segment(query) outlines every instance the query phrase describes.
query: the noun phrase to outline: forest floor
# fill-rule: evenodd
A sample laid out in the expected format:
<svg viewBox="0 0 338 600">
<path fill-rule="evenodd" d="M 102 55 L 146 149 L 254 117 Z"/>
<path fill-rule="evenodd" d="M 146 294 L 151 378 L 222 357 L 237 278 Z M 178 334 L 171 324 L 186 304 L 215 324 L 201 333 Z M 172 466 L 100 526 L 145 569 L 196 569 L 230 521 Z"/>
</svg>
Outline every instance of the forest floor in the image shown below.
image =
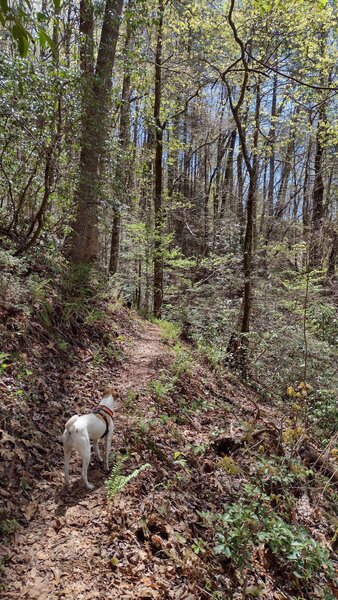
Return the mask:
<svg viewBox="0 0 338 600">
<path fill-rule="evenodd" d="M 8 368 L 2 382 L 2 391 L 9 390 L 7 411 L 8 431 L 2 430 L 3 453 L 6 466 L 7 486 L 0 491 L 6 515 L 15 515 L 15 519 L 5 519 L 8 530 L 1 545 L 3 585 L 0 598 L 85 600 L 96 599 L 158 599 L 189 600 L 209 598 L 241 598 L 241 575 L 210 551 L 214 528 L 203 523 L 202 512 L 221 513 L 225 506 L 239 498 L 244 479 L 250 479 L 252 457 L 243 448 L 245 439 L 254 432 L 254 444 L 275 446 L 281 417 L 246 387 L 230 375 L 215 375 L 192 349 L 186 348 L 191 360 L 186 365 L 183 345 L 178 355 L 171 340 L 163 340 L 159 326 L 144 321 L 131 311 L 122 309 L 112 314 L 118 351 L 113 355 L 102 356 L 89 340 L 73 349 L 61 362 L 52 342 L 37 337 L 25 356 L 22 389 L 17 390 L 18 370 Z M 120 453 L 129 453 L 122 472 L 127 475 L 146 463 L 150 465 L 111 500 L 107 501 L 106 475 L 93 458 L 88 479 L 96 485 L 93 491 L 85 490 L 80 479 L 80 459 L 74 454 L 71 463 L 71 489 L 64 488 L 62 443 L 60 439 L 66 419 L 73 414 L 87 412 L 99 401 L 98 389 L 110 383 L 118 388 L 122 398 L 116 405 L 115 430 L 112 449 L 115 461 Z M 248 595 L 277 600 L 293 597 L 269 555 L 255 556 L 255 563 L 246 583 Z M 322 493 L 321 503 L 311 501 L 305 487 L 298 490 L 293 519 L 311 528 L 312 534 L 327 545 L 333 528 L 319 512 L 327 503 Z M 31 388 L 40 390 L 39 395 L 28 394 L 24 382 L 35 373 Z M 232 455 L 230 463 L 222 464 L 223 456 Z"/>
</svg>

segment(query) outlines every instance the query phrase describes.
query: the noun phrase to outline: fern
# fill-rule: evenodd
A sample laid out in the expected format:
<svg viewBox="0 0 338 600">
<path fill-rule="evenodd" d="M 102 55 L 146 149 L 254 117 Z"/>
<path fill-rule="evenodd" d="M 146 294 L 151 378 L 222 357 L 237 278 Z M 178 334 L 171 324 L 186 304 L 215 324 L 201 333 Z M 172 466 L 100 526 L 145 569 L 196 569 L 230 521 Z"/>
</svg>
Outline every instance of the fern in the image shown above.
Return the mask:
<svg viewBox="0 0 338 600">
<path fill-rule="evenodd" d="M 144 464 L 140 468 L 136 469 L 131 473 L 127 475 L 121 475 L 122 466 L 127 459 L 129 455 L 119 455 L 112 470 L 111 474 L 108 480 L 105 482 L 107 490 L 108 499 L 111 499 L 123 489 L 129 482 L 129 481 L 138 476 L 139 473 L 148 468 L 152 466 L 148 463 Z"/>
</svg>

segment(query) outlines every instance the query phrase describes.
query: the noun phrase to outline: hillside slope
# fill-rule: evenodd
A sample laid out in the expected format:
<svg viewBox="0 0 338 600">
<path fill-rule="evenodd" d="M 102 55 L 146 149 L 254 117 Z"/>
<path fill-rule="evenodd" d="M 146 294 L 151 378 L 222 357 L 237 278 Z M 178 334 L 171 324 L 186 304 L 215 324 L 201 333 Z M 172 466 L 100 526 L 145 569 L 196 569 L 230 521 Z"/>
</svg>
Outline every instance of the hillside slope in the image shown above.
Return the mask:
<svg viewBox="0 0 338 600">
<path fill-rule="evenodd" d="M 136 314 L 117 305 L 109 308 L 102 323 L 80 335 L 65 355 L 42 331 L 31 333 L 30 348 L 20 349 L 21 362 L 8 362 L 1 388 L 7 397 L 2 424 L 3 457 L 5 461 L 2 526 L 3 598 L 129 599 L 136 598 L 166 598 L 192 600 L 196 598 L 334 598 L 337 593 L 328 554 L 335 558 L 332 541 L 336 524 L 334 515 L 335 483 L 318 464 L 311 467 L 309 455 L 302 450 L 303 435 L 300 426 L 264 402 L 228 373 L 214 374 L 192 348 L 180 344 L 176 331 L 141 320 Z M 63 459 L 60 438 L 65 421 L 71 414 L 88 412 L 97 401 L 99 387 L 110 383 L 118 388 L 122 397 L 116 408 L 113 454 L 125 475 L 146 464 L 150 465 L 108 502 L 103 469 L 92 460 L 88 478 L 96 485 L 94 491 L 86 491 L 79 480 L 80 462 L 75 453 L 71 463 L 71 490 L 63 488 Z M 287 545 L 277 545 L 277 539 L 286 538 L 295 549 L 295 559 L 286 558 Z M 110 340 L 101 346 L 100 336 Z M 127 461 L 119 458 L 127 453 Z"/>
</svg>

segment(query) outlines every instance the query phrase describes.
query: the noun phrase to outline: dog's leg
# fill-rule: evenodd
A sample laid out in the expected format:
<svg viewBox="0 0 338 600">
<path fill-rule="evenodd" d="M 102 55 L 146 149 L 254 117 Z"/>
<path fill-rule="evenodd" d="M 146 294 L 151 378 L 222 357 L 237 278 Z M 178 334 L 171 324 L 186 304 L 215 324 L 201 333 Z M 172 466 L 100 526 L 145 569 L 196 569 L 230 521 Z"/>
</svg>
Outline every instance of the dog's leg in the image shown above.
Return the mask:
<svg viewBox="0 0 338 600">
<path fill-rule="evenodd" d="M 77 449 L 82 458 L 82 473 L 81 471 L 82 481 L 88 490 L 94 489 L 94 486 L 88 482 L 87 474 L 88 468 L 90 461 L 90 454 L 91 454 L 89 437 L 87 438 L 81 439 L 77 445 Z"/>
<path fill-rule="evenodd" d="M 91 490 L 94 489 L 94 485 L 88 482 L 87 473 L 90 460 L 90 451 L 86 452 L 84 456 L 82 456 L 83 461 L 82 470 L 82 479 L 87 489 Z"/>
<path fill-rule="evenodd" d="M 65 482 L 66 486 L 70 486 L 69 471 L 69 463 L 72 447 L 72 445 L 71 445 L 65 441 L 63 442 L 64 456 L 64 470 Z"/>
<path fill-rule="evenodd" d="M 105 453 L 105 468 L 108 473 L 109 470 L 109 459 L 111 450 L 112 438 L 113 434 L 112 425 L 111 428 L 110 428 L 106 438 Z"/>
<path fill-rule="evenodd" d="M 98 443 L 98 440 L 93 443 L 93 447 L 95 455 L 99 462 L 102 463 L 103 461 L 102 457 L 101 459 Z"/>
</svg>

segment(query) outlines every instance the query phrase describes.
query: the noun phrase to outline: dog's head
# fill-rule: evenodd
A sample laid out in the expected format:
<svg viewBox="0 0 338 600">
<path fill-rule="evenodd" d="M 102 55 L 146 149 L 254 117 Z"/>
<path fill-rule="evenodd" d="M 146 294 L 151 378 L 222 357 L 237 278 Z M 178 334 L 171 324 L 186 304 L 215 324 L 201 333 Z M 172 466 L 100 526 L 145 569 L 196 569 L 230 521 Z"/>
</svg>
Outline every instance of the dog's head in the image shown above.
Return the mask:
<svg viewBox="0 0 338 600">
<path fill-rule="evenodd" d="M 114 388 L 110 386 L 108 386 L 104 388 L 102 392 L 102 399 L 107 398 L 111 396 L 114 400 L 118 398 L 119 396 L 119 392 Z"/>
</svg>

